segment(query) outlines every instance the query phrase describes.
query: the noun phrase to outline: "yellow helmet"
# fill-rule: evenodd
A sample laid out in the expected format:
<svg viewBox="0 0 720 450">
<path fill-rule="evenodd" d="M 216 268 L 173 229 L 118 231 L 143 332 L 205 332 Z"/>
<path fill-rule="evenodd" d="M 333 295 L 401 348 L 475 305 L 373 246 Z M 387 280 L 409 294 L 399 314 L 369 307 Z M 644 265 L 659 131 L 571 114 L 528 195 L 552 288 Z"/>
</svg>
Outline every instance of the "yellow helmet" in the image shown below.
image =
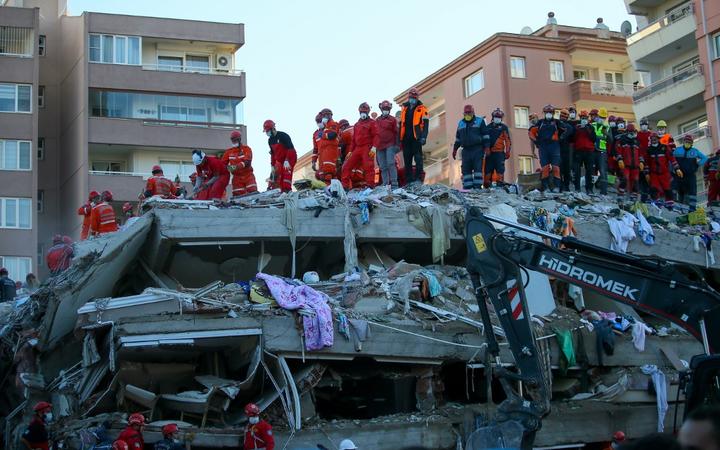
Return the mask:
<svg viewBox="0 0 720 450">
<path fill-rule="evenodd" d="M 659 120 L 656 125 L 656 127 L 663 127 L 667 128 L 667 123 L 663 120 Z"/>
<path fill-rule="evenodd" d="M 604 119 L 608 117 L 608 113 L 606 108 L 599 108 L 598 116 Z"/>
</svg>

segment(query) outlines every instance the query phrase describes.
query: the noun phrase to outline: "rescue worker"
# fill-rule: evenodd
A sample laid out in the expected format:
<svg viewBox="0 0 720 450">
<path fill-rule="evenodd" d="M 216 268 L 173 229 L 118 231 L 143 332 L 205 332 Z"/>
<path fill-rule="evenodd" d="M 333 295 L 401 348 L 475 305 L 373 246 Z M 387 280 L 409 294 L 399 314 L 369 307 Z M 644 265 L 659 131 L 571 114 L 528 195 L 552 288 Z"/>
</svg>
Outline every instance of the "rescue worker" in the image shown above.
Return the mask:
<svg viewBox="0 0 720 450">
<path fill-rule="evenodd" d="M 9 278 L 9 271 L 5 268 L 0 268 L 0 302 L 4 302 L 13 300 L 17 296 L 16 292 L 17 290 L 15 281 Z"/>
<path fill-rule="evenodd" d="M 673 151 L 673 155 L 683 176 L 676 179 L 678 197 L 678 201 L 689 206 L 691 212 L 696 210 L 697 204 L 697 179 L 696 174 L 699 168 L 703 167 L 708 158 L 699 150 L 693 146 L 694 140 L 690 134 L 686 134 L 683 138 L 683 145 Z"/>
<path fill-rule="evenodd" d="M 339 155 L 337 163 L 337 179 L 340 179 L 342 170 L 342 166 L 346 158 L 346 155 L 350 148 L 352 140 L 352 133 L 353 129 L 350 125 L 348 119 L 341 119 L 338 123 L 339 135 Z"/>
<path fill-rule="evenodd" d="M 645 160 L 645 156 L 640 148 L 637 136 L 637 130 L 634 124 L 630 123 L 627 127 L 627 132 L 620 134 L 618 140 L 615 144 L 619 182 L 617 194 L 618 196 L 618 202 L 622 202 L 626 192 L 629 194 L 631 203 L 637 201 L 637 197 L 639 185 L 640 173 L 644 168 Z"/>
<path fill-rule="evenodd" d="M 569 191 L 570 187 L 572 171 L 573 157 L 571 149 L 573 135 L 575 128 L 570 119 L 570 114 L 568 109 L 561 109 L 559 117 L 561 122 L 562 122 L 566 125 L 566 129 L 571 130 L 560 142 L 560 163 L 561 185 L 561 190 L 565 192 Z"/>
<path fill-rule="evenodd" d="M 588 195 L 593 194 L 593 187 L 592 178 L 595 172 L 595 157 L 594 153 L 596 136 L 589 123 L 589 116 L 587 111 L 584 110 L 580 112 L 579 121 L 575 127 L 574 133 L 572 137 L 572 149 L 574 164 L 574 188 L 576 192 L 580 192 L 580 183 L 583 167 L 585 172 L 585 190 Z"/>
<path fill-rule="evenodd" d="M 112 450 L 130 450 L 128 445 L 125 441 L 121 440 L 117 440 L 113 442 L 112 446 Z"/>
<path fill-rule="evenodd" d="M 398 151 L 397 143 L 398 139 L 398 122 L 396 118 L 390 114 L 393 105 L 387 100 L 383 100 L 379 105 L 381 115 L 376 119 L 377 133 L 374 145 L 377 150 L 377 163 L 381 172 L 381 180 L 384 185 L 390 185 L 393 190 L 398 187 L 397 166 L 394 158 Z"/>
<path fill-rule="evenodd" d="M 374 187 L 374 174 L 376 150 L 374 144 L 377 134 L 377 126 L 376 121 L 369 118 L 370 106 L 365 102 L 359 105 L 358 110 L 360 117 L 353 127 L 353 135 L 351 143 L 351 147 L 342 169 L 341 182 L 346 190 L 352 189 L 351 175 L 353 170 L 361 166 L 364 173 L 365 184 L 370 188 Z"/>
<path fill-rule="evenodd" d="M 419 91 L 415 88 L 411 88 L 408 93 L 409 97 L 407 102 L 402 105 L 399 136 L 402 143 L 403 154 L 405 171 L 408 184 L 418 181 L 421 182 L 424 176 L 422 146 L 425 145 L 428 133 L 429 123 L 428 111 L 424 104 L 419 100 Z M 413 161 L 416 163 L 413 171 Z"/>
<path fill-rule="evenodd" d="M 624 133 L 624 119 L 619 116 L 609 115 L 608 120 L 607 147 L 608 163 L 608 173 L 619 176 L 617 165 L 617 154 L 616 144 L 621 134 Z M 622 130 L 620 127 L 621 123 L 623 126 Z"/>
<path fill-rule="evenodd" d="M 275 444 L 271 425 L 266 421 L 259 418 L 260 410 L 258 406 L 252 403 L 245 405 L 245 413 L 248 417 L 248 425 L 246 425 L 244 439 L 244 450 L 274 450 Z"/>
<path fill-rule="evenodd" d="M 107 190 L 101 194 L 101 201 L 93 206 L 91 214 L 90 236 L 96 236 L 117 231 L 118 231 L 118 226 L 113 207 L 108 203 L 114 199 L 111 191 Z"/>
<path fill-rule="evenodd" d="M 665 120 L 659 120 L 656 124 L 656 130 L 658 134 L 660 143 L 667 146 L 672 150 L 676 149 L 675 148 L 675 143 L 673 138 L 671 134 L 667 132 L 667 124 Z"/>
<path fill-rule="evenodd" d="M 671 186 L 671 174 L 668 167 L 672 167 L 673 172 L 680 178 L 683 178 L 683 173 L 680 169 L 671 149 L 667 146 L 659 142 L 659 134 L 653 131 L 650 135 L 650 144 L 647 151 L 646 158 L 647 167 L 645 176 L 651 190 L 651 196 L 654 200 L 658 200 L 660 193 L 664 194 L 665 200 L 664 204 L 668 209 L 672 210 L 674 204 Z"/>
<path fill-rule="evenodd" d="M 230 135 L 232 146 L 225 151 L 222 158 L 223 163 L 226 165 L 228 171 L 232 176 L 232 196 L 240 196 L 257 192 L 257 185 L 252 165 L 252 151 L 250 147 L 242 144 L 242 136 L 240 130 L 233 130 Z"/>
<path fill-rule="evenodd" d="M 199 200 L 208 200 L 209 191 L 207 190 L 201 190 L 195 194 L 191 194 L 188 198 L 190 199 Z M 197 174 L 198 173 L 194 172 L 193 173 L 189 175 L 189 178 L 192 186 L 194 187 L 197 181 Z"/>
<path fill-rule="evenodd" d="M 577 110 L 575 105 L 571 105 L 567 108 L 568 114 L 568 118 L 567 122 L 574 126 L 579 122 L 579 118 L 577 114 Z"/>
<path fill-rule="evenodd" d="M 483 186 L 483 164 L 485 153 L 489 151 L 490 140 L 489 129 L 485 123 L 484 118 L 476 116 L 473 105 L 464 105 L 463 114 L 463 118 L 459 121 L 452 153 L 453 159 L 456 159 L 458 150 L 462 150 L 461 161 L 462 184 L 464 189 L 481 189 Z M 408 178 L 408 166 L 406 165 L 405 173 Z"/>
<path fill-rule="evenodd" d="M 175 186 L 171 180 L 165 177 L 162 168 L 158 165 L 154 165 L 151 170 L 152 176 L 147 180 L 144 193 L 144 198 L 149 198 L 157 195 L 164 199 L 173 199 L 177 198 L 175 194 L 176 190 Z"/>
<path fill-rule="evenodd" d="M 607 151 L 608 147 L 608 133 L 609 127 L 604 123 L 607 116 L 607 112 L 603 107 L 599 110 L 592 110 L 597 112 L 594 122 L 591 122 L 591 127 L 596 135 L 595 146 L 595 170 L 599 173 L 599 177 L 597 181 L 601 195 L 607 195 L 607 185 L 608 157 Z M 591 120 L 593 114 L 591 112 Z"/>
<path fill-rule="evenodd" d="M 319 174 L 318 173 L 317 162 L 319 158 L 319 143 L 322 137 L 324 125 L 322 121 L 322 117 L 319 112 L 315 117 L 317 129 L 313 131 L 312 136 L 312 159 L 311 166 L 312 170 L 316 173 L 316 178 L 320 180 Z"/>
<path fill-rule="evenodd" d="M 52 239 L 53 246 L 48 251 L 46 257 L 46 262 L 51 275 L 56 275 L 67 269 L 70 265 L 74 256 L 74 250 L 70 239 L 68 236 L 69 243 L 66 242 L 62 235 L 56 234 Z"/>
<path fill-rule="evenodd" d="M 320 131 L 320 138 L 317 142 L 318 152 L 318 164 L 313 163 L 313 167 L 316 172 L 316 178 L 326 183 L 326 185 L 330 185 L 332 179 L 337 178 L 337 165 L 340 158 L 340 135 L 339 124 L 332 120 L 332 111 L 326 108 L 321 111 L 320 121 L 323 127 Z"/>
<path fill-rule="evenodd" d="M 292 176 L 295 165 L 297 161 L 297 154 L 289 135 L 284 132 L 276 130 L 276 124 L 271 120 L 266 120 L 263 125 L 263 130 L 268 137 L 268 144 L 270 148 L 271 160 L 271 173 L 269 189 L 274 189 L 279 188 L 283 192 L 290 192 L 292 189 Z"/>
<path fill-rule="evenodd" d="M 649 144 L 649 137 L 652 131 L 649 126 L 648 118 L 644 117 L 639 120 L 640 128 L 638 131 L 638 144 L 641 154 L 646 155 Z M 649 198 L 650 188 L 645 176 L 640 176 L 639 185 L 639 191 L 641 195 L 641 201 L 646 202 Z M 644 171 L 641 167 L 641 173 Z"/>
<path fill-rule="evenodd" d="M 96 191 L 91 191 L 89 195 L 88 202 L 82 205 L 77 211 L 78 215 L 82 215 L 83 219 L 81 232 L 80 239 L 84 240 L 88 238 L 90 232 L 91 214 L 94 204 L 99 203 L 101 199 L 100 193 Z"/>
<path fill-rule="evenodd" d="M 192 158 L 193 162 L 196 166 L 196 171 L 197 177 L 193 189 L 193 196 L 196 196 L 199 192 L 207 191 L 207 200 L 221 200 L 225 194 L 227 186 L 230 180 L 230 174 L 224 162 L 220 159 L 214 156 L 209 156 L 199 149 L 192 150 Z"/>
<path fill-rule="evenodd" d="M 161 430 L 163 437 L 163 439 L 155 443 L 154 450 L 183 450 L 187 447 L 178 439 L 179 431 L 178 425 L 174 423 L 170 423 L 163 426 Z"/>
<path fill-rule="evenodd" d="M 128 419 L 128 426 L 119 434 L 118 439 L 127 443 L 129 450 L 144 450 L 144 440 L 142 432 L 145 424 L 145 417 L 140 413 L 137 412 L 130 415 Z"/>
<path fill-rule="evenodd" d="M 484 187 L 489 188 L 494 180 L 500 184 L 504 184 L 505 161 L 510 158 L 511 148 L 512 148 L 509 129 L 503 122 L 504 112 L 497 107 L 491 114 L 491 123 L 487 125 L 488 145 L 485 150 L 484 165 Z M 492 178 L 495 173 L 496 179 Z"/>
<path fill-rule="evenodd" d="M 535 113 L 530 113 L 528 117 L 529 124 L 528 131 L 537 124 L 538 120 L 538 115 Z M 534 159 L 538 159 L 537 156 L 536 151 L 537 147 L 532 139 L 530 139 L 530 146 L 533 160 Z"/>
<path fill-rule="evenodd" d="M 21 442 L 30 450 L 49 450 L 50 446 L 50 440 L 47 425 L 53 420 L 52 411 L 52 405 L 44 400 L 36 404 L 33 408 L 34 414 L 28 426 L 22 435 Z"/>
<path fill-rule="evenodd" d="M 125 222 L 120 228 L 120 230 L 125 230 L 129 228 L 134 223 L 140 219 L 133 213 L 133 209 L 132 205 L 127 201 L 123 206 L 123 214 L 125 218 Z"/>
<path fill-rule="evenodd" d="M 539 149 L 541 172 L 542 190 L 549 190 L 551 187 L 551 175 L 552 177 L 552 192 L 560 192 L 561 185 L 560 170 L 560 141 L 567 138 L 569 135 L 568 125 L 553 117 L 555 109 L 552 105 L 546 105 L 543 109 L 543 118 L 538 121 L 536 125 L 530 128 L 529 133 L 530 138 Z"/>
<path fill-rule="evenodd" d="M 715 154 L 705 162 L 703 169 L 705 181 L 708 188 L 708 203 L 720 201 L 720 148 L 715 150 Z"/>
</svg>

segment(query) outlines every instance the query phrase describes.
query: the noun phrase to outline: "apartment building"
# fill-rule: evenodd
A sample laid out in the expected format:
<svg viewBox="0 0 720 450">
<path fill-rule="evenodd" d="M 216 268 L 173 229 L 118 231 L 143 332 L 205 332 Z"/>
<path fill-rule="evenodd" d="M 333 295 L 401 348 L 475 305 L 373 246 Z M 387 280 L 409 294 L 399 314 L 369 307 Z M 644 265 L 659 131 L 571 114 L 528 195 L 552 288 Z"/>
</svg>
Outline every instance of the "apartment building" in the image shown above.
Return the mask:
<svg viewBox="0 0 720 450">
<path fill-rule="evenodd" d="M 499 107 L 505 112 L 505 121 L 510 128 L 513 144 L 512 157 L 506 163 L 506 180 L 514 181 L 518 174 L 532 173 L 540 167 L 538 161 L 533 159 L 527 133 L 530 112 L 541 112 L 544 105 L 552 104 L 559 109 L 574 103 L 579 110 L 605 107 L 611 114 L 623 116 L 627 120 L 633 121 L 632 97 L 638 77 L 627 56 L 625 39 L 622 34 L 610 31 L 600 18 L 593 28 L 559 25 L 551 12 L 545 26 L 533 32 L 527 28 L 522 34 L 497 33 L 414 85 L 419 89 L 421 99 L 429 109 L 430 127 L 427 144 L 423 148 L 427 183 L 444 183 L 459 187 L 461 183 L 460 161 L 452 159 L 451 155 L 455 132 L 465 104 L 473 104 L 476 114 L 485 116 L 488 121 L 492 110 Z M 399 103 L 405 101 L 408 95 L 406 90 L 394 99 Z"/>
<path fill-rule="evenodd" d="M 719 145 L 717 133 L 720 126 L 718 115 L 719 107 L 718 90 L 720 86 L 720 14 L 720 2 L 703 0 L 626 0 L 627 11 L 636 16 L 637 28 L 627 39 L 627 51 L 634 67 L 642 78 L 644 87 L 633 94 L 634 110 L 638 117 L 647 116 L 651 122 L 663 119 L 668 123 L 669 131 L 677 137 L 687 134 L 694 135 L 696 147 L 708 154 Z"/>
<path fill-rule="evenodd" d="M 245 74 L 236 68 L 236 53 L 244 43 L 244 25 L 84 12 L 81 16 L 68 16 L 65 0 L 8 0 L 0 10 L 0 23 L 14 28 L 29 28 L 31 43 L 29 54 L 0 56 L 23 62 L 23 70 L 8 64 L 0 64 L 0 89 L 23 110 L 5 114 L 13 121 L 0 120 L 0 136 L 12 153 L 13 146 L 22 147 L 16 159 L 25 165 L 11 174 L 23 182 L 4 184 L 0 189 L 3 211 L 15 211 L 17 218 L 6 223 L 13 233 L 0 232 L 0 254 L 4 259 L 17 256 L 24 258 L 13 275 L 19 279 L 29 270 L 43 273 L 43 254 L 51 244 L 52 235 L 59 232 L 78 238 L 82 219 L 76 212 L 91 190 L 111 190 L 115 196 L 113 204 L 118 212 L 125 201 L 136 203 L 154 164 L 162 164 L 167 177 L 187 182 L 194 169 L 190 157 L 192 149 L 200 148 L 212 154 L 221 152 L 229 146 L 229 134 L 232 129 L 243 129 L 243 101 L 246 89 Z M 28 142 L 32 156 L 28 165 L 24 152 Z M 7 40 L 14 42 L 20 34 L 9 34 Z M 35 100 L 26 107 L 28 95 Z M 27 240 L 14 233 L 27 233 Z"/>
</svg>

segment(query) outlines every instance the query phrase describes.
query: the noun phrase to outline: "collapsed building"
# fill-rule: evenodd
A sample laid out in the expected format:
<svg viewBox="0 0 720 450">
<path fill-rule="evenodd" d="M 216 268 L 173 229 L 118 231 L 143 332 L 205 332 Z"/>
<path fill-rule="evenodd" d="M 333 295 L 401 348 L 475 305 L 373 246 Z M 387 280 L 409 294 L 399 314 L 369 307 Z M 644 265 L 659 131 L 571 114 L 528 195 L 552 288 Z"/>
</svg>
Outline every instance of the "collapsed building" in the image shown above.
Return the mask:
<svg viewBox="0 0 720 450">
<path fill-rule="evenodd" d="M 256 402 L 274 427 L 278 448 L 334 447 L 347 436 L 362 448 L 391 448 L 420 444 L 430 448 L 463 448 L 471 432 L 491 420 L 504 392 L 492 376 L 475 293 L 465 267 L 464 213 L 467 205 L 560 234 L 575 231 L 579 239 L 604 247 L 697 265 L 714 284 L 717 268 L 710 245 L 701 246 L 700 235 L 718 224 L 685 225 L 686 215 L 650 207 L 631 214 L 605 199 L 577 194 L 511 194 L 501 189 L 477 193 L 461 193 L 440 185 L 351 193 L 307 189 L 288 194 L 272 191 L 223 202 L 150 199 L 144 206 L 146 213 L 126 229 L 76 244 L 74 264 L 31 296 L 0 305 L 0 407 L 5 447 L 13 449 L 38 400 L 51 401 L 54 409 L 53 438 L 68 448 L 84 448 L 87 430 L 107 421 L 119 433 L 129 413 L 140 410 L 151 422 L 145 431 L 146 442 L 158 441 L 162 424 L 177 422 L 192 448 L 241 448 L 246 402 Z M 677 389 L 684 362 L 703 351 L 702 345 L 679 328 L 533 271 L 526 279 L 529 311 L 536 318 L 538 347 L 548 362 L 553 407 L 534 443 L 540 447 L 581 447 L 587 443 L 606 441 L 619 428 L 632 438 L 672 426 L 682 412 Z M 601 346 L 591 324 L 601 316 L 615 324 L 614 347 Z M 667 386 L 654 386 L 644 366 L 655 366 L 666 375 Z M 645 323 L 652 332 L 641 338 L 631 335 L 632 322 Z M 654 391 L 665 390 L 670 409 L 665 415 Z M 506 345 L 501 352 L 502 365 L 513 366 L 513 358 Z M 619 234 L 613 220 L 628 224 Z M 493 329 L 502 343 L 502 328 Z"/>
</svg>

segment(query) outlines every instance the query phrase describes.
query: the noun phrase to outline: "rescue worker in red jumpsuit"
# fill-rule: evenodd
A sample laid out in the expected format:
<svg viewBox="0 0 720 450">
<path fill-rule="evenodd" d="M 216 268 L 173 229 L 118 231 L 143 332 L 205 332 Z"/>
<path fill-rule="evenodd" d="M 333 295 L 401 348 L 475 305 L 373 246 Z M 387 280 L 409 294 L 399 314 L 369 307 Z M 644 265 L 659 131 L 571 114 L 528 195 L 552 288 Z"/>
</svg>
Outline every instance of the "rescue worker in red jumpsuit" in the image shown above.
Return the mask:
<svg viewBox="0 0 720 450">
<path fill-rule="evenodd" d="M 114 199 L 111 191 L 105 190 L 102 194 L 102 200 L 92 208 L 91 219 L 90 234 L 93 236 L 117 231 L 118 227 L 113 207 L 108 203 Z"/>
<path fill-rule="evenodd" d="M 554 117 L 555 108 L 551 105 L 546 105 L 543 109 L 544 117 L 538 121 L 536 125 L 531 127 L 529 131 L 529 136 L 531 140 L 539 150 L 540 163 L 541 167 L 541 178 L 543 191 L 551 189 L 550 188 L 552 178 L 553 192 L 560 192 L 561 187 L 560 164 L 560 141 L 568 138 L 570 134 L 569 125 L 562 122 Z"/>
<path fill-rule="evenodd" d="M 91 191 L 89 195 L 88 202 L 82 205 L 77 211 L 78 215 L 83 215 L 83 220 L 80 238 L 82 241 L 88 238 L 90 232 L 91 216 L 92 209 L 95 204 L 101 202 L 101 196 L 99 192 L 95 191 Z"/>
<path fill-rule="evenodd" d="M 274 121 L 270 120 L 266 120 L 263 125 L 263 130 L 268 137 L 268 144 L 270 148 L 271 162 L 271 173 L 269 189 L 275 189 L 279 188 L 283 192 L 290 192 L 292 189 L 292 177 L 294 168 L 297 161 L 297 154 L 290 137 L 287 133 L 277 130 Z"/>
<path fill-rule="evenodd" d="M 145 423 L 145 417 L 140 413 L 134 413 L 129 416 L 127 427 L 118 435 L 118 440 L 126 442 L 129 450 L 144 450 L 144 439 L 142 433 Z"/>
<path fill-rule="evenodd" d="M 222 160 L 226 165 L 229 172 L 232 176 L 232 196 L 240 196 L 257 192 L 257 185 L 252 166 L 252 151 L 250 147 L 242 144 L 242 137 L 241 132 L 237 130 L 232 130 L 230 137 L 233 146 L 228 148 L 223 155 Z"/>
<path fill-rule="evenodd" d="M 679 167 L 677 162 L 670 147 L 659 142 L 660 136 L 655 132 L 650 133 L 650 144 L 647 151 L 646 158 L 647 167 L 645 177 L 649 184 L 651 191 L 651 196 L 655 201 L 663 192 L 665 199 L 664 205 L 669 209 L 672 209 L 674 204 L 671 186 L 672 179 L 669 167 L 671 166 L 676 175 L 682 179 L 683 174 Z"/>
<path fill-rule="evenodd" d="M 317 143 L 318 149 L 318 164 L 313 166 L 317 171 L 317 178 L 329 185 L 333 178 L 337 178 L 337 165 L 340 154 L 340 138 L 339 123 L 332 121 L 332 112 L 326 108 L 321 113 L 321 124 L 324 126 L 320 133 L 320 139 Z"/>
<path fill-rule="evenodd" d="M 341 179 L 343 186 L 346 190 L 350 190 L 352 186 L 351 179 L 352 170 L 358 167 L 362 167 L 364 174 L 365 184 L 369 187 L 374 187 L 375 163 L 376 148 L 373 144 L 377 134 L 377 129 L 376 122 L 369 117 L 370 107 L 365 101 L 358 108 L 360 118 L 353 127 L 353 137 L 349 154 L 343 166 Z"/>
<path fill-rule="evenodd" d="M 638 144 L 641 154 L 646 155 L 649 144 L 649 138 L 652 131 L 649 125 L 648 118 L 644 117 L 639 120 L 638 140 Z M 639 185 L 639 191 L 641 195 L 641 201 L 647 201 L 649 197 L 650 188 L 645 177 L 644 176 L 640 176 Z M 641 167 L 641 175 L 644 171 L 644 167 Z"/>
<path fill-rule="evenodd" d="M 209 156 L 197 148 L 192 153 L 193 162 L 196 166 L 197 178 L 193 190 L 193 194 L 197 195 L 197 193 L 204 191 L 208 191 L 207 200 L 221 200 L 225 194 L 227 186 L 230 180 L 230 174 L 224 162 L 215 156 Z"/>
<path fill-rule="evenodd" d="M 250 402 L 245 408 L 245 413 L 248 417 L 249 422 L 245 429 L 244 444 L 243 446 L 244 450 L 274 450 L 275 444 L 271 425 L 266 421 L 259 418 L 260 410 L 258 406 Z"/>
<path fill-rule="evenodd" d="M 618 203 L 623 200 L 626 192 L 628 191 L 631 203 L 637 201 L 640 173 L 645 163 L 645 156 L 639 145 L 637 134 L 637 130 L 634 124 L 628 124 L 625 132 L 619 135 L 619 139 L 615 143 L 615 155 L 617 163 L 618 175 L 620 178 L 618 189 Z"/>
<path fill-rule="evenodd" d="M 158 165 L 154 165 L 151 170 L 152 176 L 147 180 L 144 195 L 145 198 L 149 198 L 157 195 L 164 199 L 175 199 L 176 197 L 175 193 L 176 189 L 172 181 L 164 176 L 162 168 Z"/>
<path fill-rule="evenodd" d="M 207 190 L 201 190 L 195 194 L 188 197 L 189 199 L 200 200 L 208 200 L 209 191 Z M 194 187 L 197 181 L 197 173 L 193 172 L 189 177 L 192 186 Z"/>
<path fill-rule="evenodd" d="M 390 114 L 393 105 L 387 99 L 378 104 L 382 114 L 376 119 L 377 133 L 374 145 L 377 149 L 377 162 L 381 172 L 381 178 L 383 185 L 390 185 L 393 189 L 398 188 L 396 157 L 399 151 L 399 135 L 398 122 L 396 118 Z"/>
<path fill-rule="evenodd" d="M 321 113 L 318 113 L 315 117 L 315 121 L 317 128 L 313 131 L 312 136 L 312 157 L 311 166 L 312 170 L 316 173 L 316 179 L 321 180 L 320 175 L 318 172 L 317 162 L 319 158 L 319 143 L 322 137 L 324 126 Z"/>
<path fill-rule="evenodd" d="M 22 435 L 21 440 L 28 450 L 49 450 L 50 444 L 49 434 L 47 430 L 48 423 L 52 421 L 52 404 L 42 401 L 36 404 L 33 409 L 34 414 L 30 423 Z"/>
<path fill-rule="evenodd" d="M 708 203 L 715 202 L 720 200 L 720 148 L 715 150 L 714 155 L 707 160 L 703 166 L 703 170 L 705 181 L 708 187 Z"/>
<path fill-rule="evenodd" d="M 46 262 L 51 275 L 56 275 L 64 271 L 70 266 L 74 254 L 74 250 L 72 244 L 72 240 L 68 237 L 69 242 L 66 242 L 65 238 L 58 234 L 53 237 L 53 245 L 48 251 L 46 257 Z"/>
<path fill-rule="evenodd" d="M 125 441 L 121 440 L 118 440 L 114 441 L 112 446 L 112 450 L 130 450 L 128 445 Z"/>
<path fill-rule="evenodd" d="M 511 149 L 512 148 L 509 129 L 502 121 L 504 116 L 504 112 L 498 108 L 491 113 L 492 120 L 486 129 L 489 139 L 489 147 L 486 147 L 484 161 L 484 187 L 489 188 L 493 181 L 497 181 L 500 185 L 504 184 L 505 161 L 510 158 Z M 497 174 L 494 180 L 493 173 Z"/>
</svg>

